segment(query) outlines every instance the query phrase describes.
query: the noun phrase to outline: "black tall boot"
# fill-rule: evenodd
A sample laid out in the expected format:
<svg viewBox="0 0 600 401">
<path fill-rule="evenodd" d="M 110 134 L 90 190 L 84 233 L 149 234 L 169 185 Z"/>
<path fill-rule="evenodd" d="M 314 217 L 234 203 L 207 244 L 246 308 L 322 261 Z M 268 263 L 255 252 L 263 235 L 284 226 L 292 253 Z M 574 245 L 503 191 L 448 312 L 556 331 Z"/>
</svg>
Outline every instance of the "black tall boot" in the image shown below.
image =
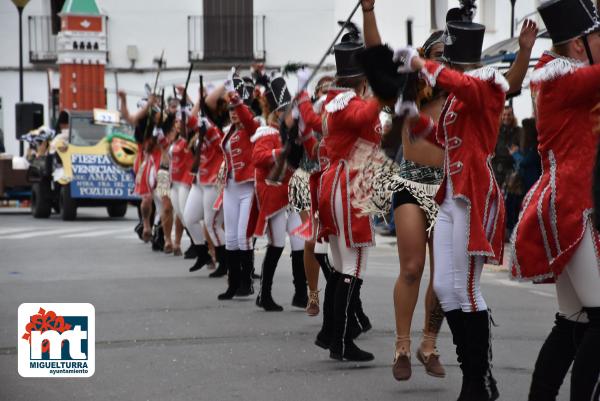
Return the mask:
<svg viewBox="0 0 600 401">
<path fill-rule="evenodd" d="M 364 333 L 368 332 L 372 327 L 370 320 L 366 314 L 365 314 L 363 309 L 362 304 L 360 293 L 361 285 L 357 287 L 357 295 L 355 309 L 356 313 L 355 314 L 357 320 L 360 327 L 360 332 Z"/>
<path fill-rule="evenodd" d="M 297 251 L 292 251 L 291 254 L 292 264 L 293 284 L 295 290 L 292 301 L 292 306 L 304 309 L 306 308 L 308 304 L 307 283 L 304 265 L 304 250 Z"/>
<path fill-rule="evenodd" d="M 200 245 L 196 245 L 196 260 L 195 264 L 189 268 L 190 273 L 196 271 L 200 269 L 208 263 L 212 262 L 212 258 L 209 252 L 208 247 L 206 243 Z"/>
<path fill-rule="evenodd" d="M 589 324 L 583 335 L 575 356 L 572 371 L 570 401 L 576 401 L 583 400 L 598 401 L 600 397 L 600 387 L 599 383 L 600 371 L 600 307 L 584 307 L 583 309 L 587 314 L 589 320 Z"/>
<path fill-rule="evenodd" d="M 241 267 L 240 263 L 241 257 L 241 250 L 226 250 L 226 259 L 228 274 L 228 287 L 225 293 L 219 294 L 218 297 L 219 300 L 229 300 L 233 298 L 238 290 L 240 283 Z"/>
<path fill-rule="evenodd" d="M 317 336 L 315 342 L 316 345 L 324 349 L 329 349 L 334 323 L 334 316 L 335 294 L 338 280 L 341 278 L 341 274 L 334 270 L 332 270 L 325 287 L 323 306 L 323 320 L 322 327 Z"/>
<path fill-rule="evenodd" d="M 334 271 L 333 267 L 332 266 L 329 261 L 327 253 L 315 253 L 315 257 L 317 260 L 320 266 L 324 276 L 326 280 L 329 280 L 329 277 L 332 271 Z"/>
<path fill-rule="evenodd" d="M 198 252 L 200 245 L 197 245 L 192 242 L 188 248 L 184 253 L 184 259 L 192 259 L 197 258 L 198 254 Z"/>
<path fill-rule="evenodd" d="M 374 359 L 373 354 L 362 350 L 353 342 L 348 329 L 349 317 L 355 314 L 354 306 L 356 305 L 358 292 L 355 288 L 363 281 L 353 276 L 343 274 L 337 282 L 335 294 L 334 313 L 334 322 L 332 339 L 330 345 L 330 358 L 339 360 L 360 361 L 370 361 Z"/>
<path fill-rule="evenodd" d="M 478 311 L 463 314 L 466 332 L 466 356 L 468 360 L 467 378 L 468 382 L 465 394 L 465 400 L 471 401 L 492 401 L 498 399 L 499 395 L 491 371 L 491 341 L 490 316 L 488 311 Z"/>
<path fill-rule="evenodd" d="M 241 263 L 241 271 L 240 286 L 236 294 L 238 296 L 248 296 L 254 294 L 254 289 L 253 285 L 252 272 L 254 268 L 254 250 L 242 250 L 240 259 Z"/>
<path fill-rule="evenodd" d="M 283 307 L 275 303 L 272 297 L 272 286 L 274 274 L 279 260 L 284 248 L 271 246 L 269 245 L 266 252 L 262 267 L 261 282 L 260 290 L 256 302 L 257 306 L 261 307 L 266 311 L 283 311 Z"/>
<path fill-rule="evenodd" d="M 460 309 L 444 312 L 450 329 L 451 330 L 453 342 L 456 348 L 457 360 L 462 373 L 462 384 L 460 393 L 457 401 L 465 401 L 465 394 L 468 383 L 467 376 L 468 368 L 467 363 L 468 361 L 466 357 L 466 331 L 464 317 L 464 313 Z"/>
<path fill-rule="evenodd" d="M 215 254 L 217 261 L 218 265 L 217 269 L 213 272 L 209 274 L 209 278 L 221 277 L 227 274 L 227 265 L 225 256 L 226 254 L 225 245 L 221 246 L 215 247 Z"/>
<path fill-rule="evenodd" d="M 577 348 L 588 325 L 587 323 L 581 323 L 569 320 L 557 313 L 556 315 L 555 324 L 540 350 L 534 369 L 529 395 L 529 401 L 554 401 L 558 395 L 560 388 L 576 354 Z"/>
</svg>

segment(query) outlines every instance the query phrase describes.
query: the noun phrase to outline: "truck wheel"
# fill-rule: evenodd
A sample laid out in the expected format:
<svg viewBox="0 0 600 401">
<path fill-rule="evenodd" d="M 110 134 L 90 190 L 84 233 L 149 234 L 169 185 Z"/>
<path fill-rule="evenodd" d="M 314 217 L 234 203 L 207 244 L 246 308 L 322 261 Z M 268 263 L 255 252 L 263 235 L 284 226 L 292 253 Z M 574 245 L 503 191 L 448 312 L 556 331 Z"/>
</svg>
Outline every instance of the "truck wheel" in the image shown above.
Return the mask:
<svg viewBox="0 0 600 401">
<path fill-rule="evenodd" d="M 77 204 L 75 200 L 71 197 L 70 192 L 70 185 L 68 184 L 61 187 L 59 198 L 60 200 L 60 213 L 63 220 L 67 221 L 71 221 L 76 219 L 77 211 Z"/>
<path fill-rule="evenodd" d="M 114 218 L 120 218 L 124 217 L 127 211 L 128 206 L 127 202 L 120 202 L 122 203 L 117 203 L 107 206 L 107 210 L 109 217 Z"/>
<path fill-rule="evenodd" d="M 48 218 L 51 214 L 51 202 L 50 186 L 48 182 L 44 180 L 40 181 L 40 182 L 32 184 L 31 197 L 31 213 L 34 218 Z"/>
</svg>

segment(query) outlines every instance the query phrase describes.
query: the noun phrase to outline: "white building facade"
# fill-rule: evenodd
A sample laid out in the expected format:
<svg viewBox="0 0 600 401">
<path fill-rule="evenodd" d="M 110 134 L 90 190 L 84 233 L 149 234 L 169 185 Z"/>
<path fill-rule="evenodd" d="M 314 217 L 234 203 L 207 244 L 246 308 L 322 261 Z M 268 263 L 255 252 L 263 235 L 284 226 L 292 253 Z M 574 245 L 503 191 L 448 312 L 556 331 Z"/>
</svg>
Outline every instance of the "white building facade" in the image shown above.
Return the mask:
<svg viewBox="0 0 600 401">
<path fill-rule="evenodd" d="M 189 94 L 196 95 L 198 87 L 198 75 L 203 73 L 205 81 L 217 83 L 225 78 L 229 67 L 235 65 L 245 69 L 254 61 L 264 62 L 270 70 L 291 62 L 316 64 L 339 29 L 337 21 L 346 19 L 356 3 L 352 0 L 181 0 L 166 2 L 159 0 L 96 0 L 106 19 L 108 49 L 105 80 L 108 108 L 116 108 L 116 91 L 121 88 L 129 93 L 128 105 L 131 109 L 143 94 L 144 83 L 153 83 L 158 60 L 163 49 L 166 61 L 160 82 L 168 94 L 172 93 L 171 86 L 184 83 L 190 61 L 195 63 Z M 50 125 L 52 114 L 52 89 L 55 93 L 59 86 L 58 67 L 56 63 L 56 31 L 52 30 L 53 20 L 65 1 L 45 0 L 31 0 L 23 12 L 24 101 L 44 104 L 45 123 Z M 457 0 L 376 0 L 376 13 L 383 40 L 393 46 L 405 45 L 407 41 L 406 20 L 413 20 L 413 45 L 420 45 L 434 29 L 443 29 L 447 8 L 459 5 Z M 16 8 L 10 1 L 1 1 L 0 6 L 0 34 L 3 39 L 0 46 L 0 128 L 4 134 L 4 143 L 8 153 L 17 154 L 19 146 L 15 136 L 15 108 L 19 95 L 18 62 L 18 16 Z M 511 0 L 479 0 L 476 20 L 488 26 L 484 48 L 510 37 Z M 522 95 L 515 99 L 515 110 L 519 119 L 531 116 L 530 92 L 524 88 Z M 516 0 L 515 20 L 535 11 L 540 0 Z M 535 46 L 534 58 L 550 45 L 548 40 Z M 353 19 L 360 26 L 362 17 L 359 10 Z M 326 64 L 331 68 L 335 62 L 330 55 Z M 289 77 L 289 87 L 295 88 L 293 77 Z"/>
</svg>

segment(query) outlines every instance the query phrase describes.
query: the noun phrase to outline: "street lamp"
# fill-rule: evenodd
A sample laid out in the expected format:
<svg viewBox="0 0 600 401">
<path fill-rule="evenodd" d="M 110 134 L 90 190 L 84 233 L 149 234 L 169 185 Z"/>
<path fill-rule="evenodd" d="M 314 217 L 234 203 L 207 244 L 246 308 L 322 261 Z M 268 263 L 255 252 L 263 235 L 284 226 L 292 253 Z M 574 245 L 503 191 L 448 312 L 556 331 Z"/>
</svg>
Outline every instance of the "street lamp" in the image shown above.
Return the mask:
<svg viewBox="0 0 600 401">
<path fill-rule="evenodd" d="M 17 8 L 19 16 L 19 102 L 23 102 L 24 98 L 23 91 L 24 93 L 23 84 L 23 55 L 22 32 L 22 16 L 23 10 L 27 4 L 28 4 L 29 0 L 11 0 Z M 22 141 L 19 141 L 20 155 L 21 157 L 24 152 L 24 146 Z"/>
</svg>

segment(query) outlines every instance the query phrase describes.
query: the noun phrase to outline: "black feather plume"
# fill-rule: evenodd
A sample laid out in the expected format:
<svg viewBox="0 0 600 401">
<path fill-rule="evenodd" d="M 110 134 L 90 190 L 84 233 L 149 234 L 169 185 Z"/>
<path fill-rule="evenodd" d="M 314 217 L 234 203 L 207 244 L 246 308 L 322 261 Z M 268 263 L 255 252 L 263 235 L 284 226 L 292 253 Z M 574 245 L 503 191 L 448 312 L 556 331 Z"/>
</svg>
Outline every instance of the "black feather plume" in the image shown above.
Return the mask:
<svg viewBox="0 0 600 401">
<path fill-rule="evenodd" d="M 307 66 L 307 64 L 303 63 L 293 62 L 289 62 L 285 65 L 284 65 L 281 71 L 282 75 L 287 76 L 287 75 L 296 73 L 299 70 Z"/>
<path fill-rule="evenodd" d="M 361 32 L 357 25 L 351 21 L 346 22 L 344 21 L 338 21 L 339 26 L 346 28 L 348 32 L 342 36 L 341 42 L 362 42 L 361 36 Z"/>
<path fill-rule="evenodd" d="M 448 11 L 446 18 L 446 22 L 455 21 L 463 21 L 472 22 L 474 18 L 477 7 L 476 4 L 476 0 L 459 0 L 460 4 L 460 8 L 453 8 Z"/>
</svg>

